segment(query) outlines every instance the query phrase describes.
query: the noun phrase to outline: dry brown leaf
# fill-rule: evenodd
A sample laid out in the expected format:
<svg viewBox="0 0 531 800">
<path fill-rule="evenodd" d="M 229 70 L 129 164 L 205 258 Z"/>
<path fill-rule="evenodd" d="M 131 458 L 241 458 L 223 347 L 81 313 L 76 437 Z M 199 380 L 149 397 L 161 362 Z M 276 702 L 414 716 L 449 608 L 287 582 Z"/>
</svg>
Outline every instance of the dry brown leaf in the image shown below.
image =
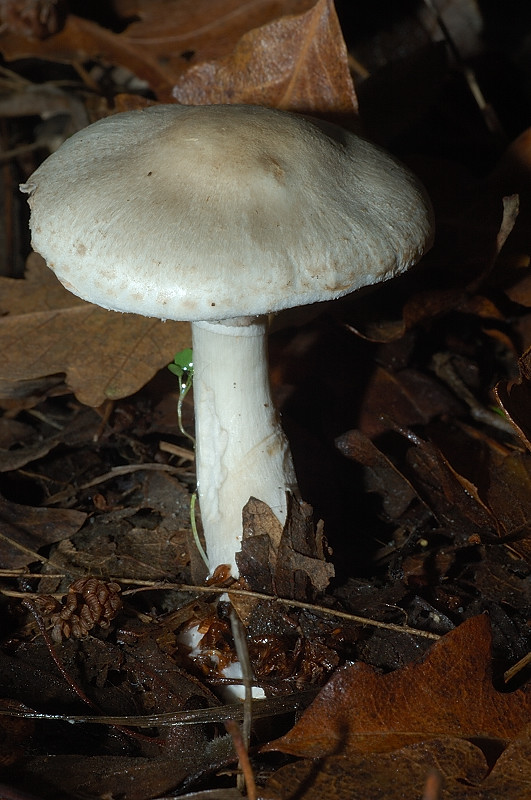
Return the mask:
<svg viewBox="0 0 531 800">
<path fill-rule="evenodd" d="M 454 466 L 441 450 L 434 444 L 417 439 L 414 447 L 407 452 L 407 462 L 414 472 L 411 478 L 411 482 L 420 497 L 430 509 L 442 527 L 447 527 L 452 530 L 456 539 L 468 540 L 474 534 L 483 539 L 489 536 L 500 535 L 500 526 L 496 517 L 481 496 L 477 486 L 464 472 L 461 467 Z"/>
<path fill-rule="evenodd" d="M 365 485 L 368 491 L 379 493 L 382 497 L 383 510 L 392 519 L 397 519 L 404 514 L 417 497 L 415 490 L 407 479 L 364 433 L 358 430 L 351 430 L 336 439 L 336 445 L 342 454 L 348 458 L 353 459 L 367 467 L 369 472 L 365 479 Z"/>
<path fill-rule="evenodd" d="M 265 748 L 308 758 L 317 758 L 333 754 L 340 755 L 389 752 L 413 743 L 448 736 L 494 740 L 498 745 L 505 745 L 523 733 L 531 718 L 531 693 L 528 688 L 505 694 L 494 690 L 491 678 L 491 639 L 490 624 L 487 616 L 478 616 L 468 620 L 434 644 L 423 662 L 410 664 L 390 674 L 380 674 L 363 662 L 338 670 L 292 730 Z"/>
<path fill-rule="evenodd" d="M 36 551 L 43 546 L 66 539 L 78 531 L 86 518 L 87 514 L 73 510 L 38 508 L 12 503 L 0 497 L 0 521 L 1 525 L 0 540 L 0 563 L 3 568 L 17 568 L 28 564 L 36 560 L 35 555 Z"/>
<path fill-rule="evenodd" d="M 531 427 L 529 419 L 529 410 L 531 402 L 531 347 L 522 356 L 519 361 L 520 375 L 520 380 L 512 382 L 504 381 L 499 382 L 495 389 L 495 395 L 501 407 L 514 426 L 527 448 L 531 450 Z"/>
<path fill-rule="evenodd" d="M 481 493 L 485 502 L 495 517 L 500 527 L 500 537 L 507 540 L 510 548 L 531 563 L 531 498 L 530 494 L 531 478 L 531 453 L 514 451 L 504 454 L 499 454 L 495 445 L 489 447 L 488 454 L 485 459 L 488 465 L 488 473 L 482 481 L 478 474 L 478 482 L 482 483 Z M 485 451 L 489 442 L 485 439 Z"/>
<path fill-rule="evenodd" d="M 240 574 L 249 586 L 254 590 L 302 600 L 312 598 L 315 592 L 323 592 L 334 575 L 334 567 L 325 560 L 322 526 L 314 526 L 311 506 L 288 495 L 288 510 L 286 524 L 282 527 L 269 507 L 262 501 L 252 497 L 243 509 L 243 534 L 242 549 L 236 558 Z"/>
<path fill-rule="evenodd" d="M 29 260 L 27 277 L 23 281 L 0 277 L 1 310 L 7 315 L 0 317 L 0 378 L 6 393 L 8 385 L 65 372 L 68 386 L 83 404 L 98 407 L 107 399 L 117 399 L 133 394 L 149 381 L 157 371 L 172 361 L 176 352 L 191 345 L 188 323 L 168 322 L 105 310 L 81 300 L 65 290 L 44 265 L 42 259 L 34 254 Z"/>
<path fill-rule="evenodd" d="M 282 768 L 268 781 L 264 798 L 283 800 L 296 797 L 300 800 L 321 800 L 325 797 L 340 800 L 402 800 L 406 797 L 421 797 L 428 775 L 433 771 L 441 775 L 443 787 L 440 800 L 484 800 L 498 798 L 506 800 L 523 800 L 531 795 L 531 764 L 530 759 L 531 741 L 527 738 L 517 741 L 506 749 L 490 773 L 487 761 L 479 747 L 460 739 L 446 738 L 403 748 L 391 753 L 352 757 L 328 757 L 316 764 L 305 760 Z"/>
<path fill-rule="evenodd" d="M 294 111 L 354 115 L 357 111 L 357 99 L 349 71 L 346 48 L 332 0 L 319 0 L 314 7 L 302 14 L 282 17 L 243 36 L 231 54 L 217 61 L 204 63 L 191 67 L 177 82 L 172 94 L 181 103 L 189 104 L 228 103 L 252 103 Z"/>
<path fill-rule="evenodd" d="M 115 4 L 116 15 L 134 19 L 123 32 L 118 34 L 93 22 L 71 14 L 61 32 L 42 41 L 6 32 L 0 38 L 0 50 L 7 60 L 32 57 L 70 63 L 97 60 L 107 65 L 125 67 L 137 76 L 147 82 L 159 101 L 171 101 L 171 90 L 178 77 L 193 64 L 222 57 L 231 52 L 239 38 L 252 28 L 261 26 L 283 15 L 301 13 L 313 5 L 315 0 L 251 0 L 242 4 L 239 0 L 125 0 Z"/>
</svg>

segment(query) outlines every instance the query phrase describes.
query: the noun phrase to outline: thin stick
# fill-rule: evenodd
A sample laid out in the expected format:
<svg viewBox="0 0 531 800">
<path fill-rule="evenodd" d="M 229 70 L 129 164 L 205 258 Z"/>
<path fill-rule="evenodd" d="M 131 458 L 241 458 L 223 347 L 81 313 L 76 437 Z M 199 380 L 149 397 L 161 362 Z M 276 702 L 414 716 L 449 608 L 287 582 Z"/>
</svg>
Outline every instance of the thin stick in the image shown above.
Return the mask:
<svg viewBox="0 0 531 800">
<path fill-rule="evenodd" d="M 124 591 L 121 596 L 131 595 L 142 591 L 163 590 L 172 590 L 202 594 L 224 594 L 252 598 L 276 603 L 290 607 L 298 608 L 319 614 L 334 617 L 363 625 L 410 635 L 437 641 L 442 637 L 438 634 L 414 628 L 410 626 L 384 622 L 313 604 L 246 590 L 221 588 L 210 586 L 204 586 L 181 584 L 129 581 L 136 584 L 143 583 L 137 588 Z M 0 589 L 0 594 L 23 599 L 40 596 L 38 594 L 19 592 L 6 589 Z M 124 583 L 128 583 L 129 579 L 111 576 L 110 580 Z"/>
<path fill-rule="evenodd" d="M 190 523 L 194 542 L 199 553 L 208 570 L 209 568 L 209 559 L 202 545 L 199 535 L 196 522 L 195 510 L 197 499 L 197 491 L 194 491 L 191 496 L 190 503 Z"/>
<path fill-rule="evenodd" d="M 442 784 L 441 773 L 437 769 L 432 769 L 428 774 L 425 785 L 422 800 L 441 800 Z"/>
<path fill-rule="evenodd" d="M 160 588 L 165 590 L 169 589 L 201 593 L 224 594 L 259 599 L 334 617 L 365 625 L 426 638 L 436 641 L 440 639 L 441 635 L 426 631 L 420 630 L 409 626 L 383 622 L 337 610 L 313 604 L 251 591 L 238 589 L 198 586 L 192 586 L 184 584 L 172 584 L 162 583 L 136 589 L 127 590 L 123 592 L 123 596 L 141 591 Z M 119 582 L 119 578 L 112 578 L 115 580 Z"/>
<path fill-rule="evenodd" d="M 225 726 L 232 739 L 233 743 L 239 762 L 238 766 L 243 774 L 244 782 L 244 789 L 246 785 L 248 800 L 256 800 L 257 796 L 257 791 L 253 773 L 244 741 L 238 723 L 234 720 L 226 720 Z"/>
<path fill-rule="evenodd" d="M 242 732 L 242 737 L 244 745 L 247 751 L 250 743 L 250 739 L 252 720 L 252 692 L 253 674 L 245 632 L 238 616 L 233 607 L 230 612 L 230 617 L 231 627 L 235 645 L 236 652 L 241 666 L 242 674 L 242 683 L 244 687 L 244 714 Z"/>
<path fill-rule="evenodd" d="M 125 725 L 129 727 L 155 727 L 213 723 L 223 723 L 228 719 L 243 720 L 243 705 L 239 702 L 233 704 L 186 710 L 142 715 L 119 716 L 111 715 L 74 715 L 39 712 L 29 708 L 25 709 L 0 707 L 0 715 L 28 719 L 33 719 L 85 724 L 105 724 L 118 727 Z M 310 689 L 283 696 L 258 699 L 253 702 L 253 717 L 264 718 L 290 713 L 308 706 L 318 693 L 318 689 Z"/>
<path fill-rule="evenodd" d="M 531 652 L 530 652 L 511 667 L 505 671 L 503 676 L 505 684 L 513 679 L 517 674 L 531 663 Z"/>
</svg>

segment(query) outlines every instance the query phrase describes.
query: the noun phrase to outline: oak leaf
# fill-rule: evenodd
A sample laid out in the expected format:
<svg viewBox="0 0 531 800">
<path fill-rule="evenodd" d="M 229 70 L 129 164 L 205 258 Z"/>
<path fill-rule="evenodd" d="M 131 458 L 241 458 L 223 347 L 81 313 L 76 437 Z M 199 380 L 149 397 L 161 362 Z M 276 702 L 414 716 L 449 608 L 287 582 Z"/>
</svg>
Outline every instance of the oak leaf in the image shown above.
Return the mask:
<svg viewBox="0 0 531 800">
<path fill-rule="evenodd" d="M 479 747 L 465 740 L 449 737 L 405 747 L 389 753 L 360 754 L 349 757 L 331 756 L 317 762 L 303 760 L 282 768 L 275 773 L 266 785 L 264 800 L 320 800 L 325 797 L 340 800 L 401 800 L 405 797 L 428 797 L 427 785 L 430 775 L 440 775 L 443 786 L 441 800 L 485 800 L 489 798 L 503 798 L 507 800 L 520 800 L 531 795 L 531 766 L 530 761 L 531 741 L 528 736 L 515 741 L 503 752 L 491 771 L 486 757 Z"/>
<path fill-rule="evenodd" d="M 491 676 L 491 632 L 487 616 L 477 616 L 468 620 L 434 644 L 423 662 L 410 664 L 390 674 L 379 674 L 371 667 L 361 662 L 337 671 L 291 731 L 265 748 L 308 758 L 317 758 L 330 755 L 389 752 L 414 743 L 448 736 L 469 739 L 491 740 L 500 748 L 522 735 L 531 718 L 531 692 L 527 687 L 507 694 L 494 689 Z"/>
<path fill-rule="evenodd" d="M 252 103 L 294 111 L 354 115 L 357 111 L 357 100 L 349 70 L 346 48 L 332 0 L 319 0 L 314 7 L 302 14 L 285 16 L 266 25 L 252 30 L 242 37 L 231 54 L 216 61 L 205 62 L 192 67 L 177 81 L 172 94 L 179 102 L 187 104 L 232 103 Z"/>
<path fill-rule="evenodd" d="M 66 383 L 82 403 L 96 407 L 109 399 L 115 400 L 133 394 L 149 381 L 157 371 L 172 361 L 176 352 L 191 345 L 188 323 L 162 321 L 131 314 L 122 314 L 102 309 L 77 298 L 63 288 L 38 255 L 34 254 L 29 258 L 26 280 L 0 278 L 0 334 L 0 386 L 4 395 L 9 395 L 10 387 L 20 382 L 61 373 L 66 374 Z"/>
<path fill-rule="evenodd" d="M 125 30 L 117 33 L 90 20 L 70 13 L 61 32 L 44 40 L 32 39 L 7 31 L 0 39 L 0 50 L 7 60 L 33 57 L 69 63 L 97 60 L 106 65 L 125 67 L 137 77 L 147 82 L 159 101 L 171 101 L 171 89 L 178 78 L 192 64 L 222 57 L 231 52 L 240 37 L 252 28 L 262 26 L 282 15 L 300 13 L 314 5 L 314 0 L 254 0 L 243 4 L 237 0 L 128 0 L 113 4 L 115 13 L 125 24 Z"/>
</svg>

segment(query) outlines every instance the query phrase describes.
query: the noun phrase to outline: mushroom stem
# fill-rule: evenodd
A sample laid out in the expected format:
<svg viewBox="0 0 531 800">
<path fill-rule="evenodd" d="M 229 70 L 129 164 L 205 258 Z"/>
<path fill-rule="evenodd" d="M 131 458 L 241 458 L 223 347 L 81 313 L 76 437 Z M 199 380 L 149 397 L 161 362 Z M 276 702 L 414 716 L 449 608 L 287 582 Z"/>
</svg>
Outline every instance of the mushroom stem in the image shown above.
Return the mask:
<svg viewBox="0 0 531 800">
<path fill-rule="evenodd" d="M 269 505 L 281 523 L 285 522 L 287 510 L 286 493 L 296 488 L 296 480 L 288 443 L 280 425 L 270 392 L 267 357 L 267 317 L 241 318 L 216 322 L 196 322 L 192 324 L 194 363 L 194 400 L 196 420 L 196 460 L 199 502 L 208 558 L 211 572 L 220 564 L 229 564 L 233 575 L 238 576 L 235 555 L 241 548 L 242 532 L 242 509 L 252 495 Z"/>
</svg>

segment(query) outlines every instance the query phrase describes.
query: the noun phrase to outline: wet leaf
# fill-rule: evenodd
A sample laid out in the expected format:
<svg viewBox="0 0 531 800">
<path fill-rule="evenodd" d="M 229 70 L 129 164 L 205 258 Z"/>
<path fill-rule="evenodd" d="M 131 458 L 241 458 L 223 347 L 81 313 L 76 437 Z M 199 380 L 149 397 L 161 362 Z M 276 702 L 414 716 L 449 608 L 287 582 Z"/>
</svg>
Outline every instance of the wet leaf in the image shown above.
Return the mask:
<svg viewBox="0 0 531 800">
<path fill-rule="evenodd" d="M 324 797 L 349 800 L 401 800 L 405 797 L 421 797 L 429 774 L 435 772 L 441 776 L 443 788 L 440 800 L 485 800 L 502 796 L 505 800 L 521 800 L 531 792 L 531 770 L 529 756 L 531 745 L 529 738 L 520 739 L 508 746 L 491 771 L 484 753 L 475 745 L 459 739 L 445 738 L 404 748 L 385 754 L 345 757 L 327 757 L 317 764 L 306 760 L 281 768 L 267 783 L 265 797 L 281 800 L 296 797 L 302 800 L 320 800 Z"/>
<path fill-rule="evenodd" d="M 0 546 L 0 562 L 3 568 L 14 568 L 27 565 L 37 560 L 36 553 L 43 546 L 66 539 L 79 529 L 86 518 L 86 514 L 73 510 L 38 508 L 12 503 L 0 497 L 0 519 L 1 523 Z"/>
<path fill-rule="evenodd" d="M 463 542 L 468 540 L 474 534 L 479 537 L 485 537 L 489 534 L 498 535 L 500 531 L 499 522 L 480 495 L 477 486 L 459 468 L 454 466 L 435 444 L 417 439 L 414 447 L 410 448 L 407 455 L 408 464 L 414 471 L 411 481 L 417 492 L 428 506 L 442 527 L 448 527 L 456 538 L 460 537 Z"/>
<path fill-rule="evenodd" d="M 240 574 L 254 591 L 268 592 L 280 596 L 308 600 L 313 594 L 323 592 L 334 575 L 334 567 L 325 558 L 322 526 L 314 527 L 311 507 L 289 495 L 287 520 L 283 528 L 268 505 L 252 497 L 243 509 L 243 532 L 242 551 L 236 556 Z"/>
<path fill-rule="evenodd" d="M 515 427 L 516 430 L 526 446 L 531 450 L 531 422 L 528 411 L 531 407 L 531 347 L 522 356 L 519 361 L 520 375 L 520 380 L 511 382 L 501 380 L 495 388 L 496 397 L 501 407 Z"/>
<path fill-rule="evenodd" d="M 283 737 L 264 748 L 310 758 L 318 758 L 333 754 L 390 752 L 408 744 L 446 736 L 492 740 L 502 746 L 521 735 L 529 723 L 531 711 L 531 693 L 528 688 L 505 694 L 493 689 L 491 674 L 491 640 L 490 625 L 487 616 L 479 616 L 468 620 L 434 644 L 423 662 L 411 664 L 390 674 L 379 674 L 366 664 L 358 663 L 340 670 L 334 675 L 292 730 Z"/>
<path fill-rule="evenodd" d="M 370 470 L 367 487 L 368 491 L 374 491 L 382 495 L 384 512 L 391 518 L 398 518 L 406 511 L 417 495 L 414 489 L 409 482 L 371 440 L 360 431 L 354 430 L 346 433 L 336 440 L 336 447 L 347 457 L 355 460 L 362 464 Z"/>
</svg>

